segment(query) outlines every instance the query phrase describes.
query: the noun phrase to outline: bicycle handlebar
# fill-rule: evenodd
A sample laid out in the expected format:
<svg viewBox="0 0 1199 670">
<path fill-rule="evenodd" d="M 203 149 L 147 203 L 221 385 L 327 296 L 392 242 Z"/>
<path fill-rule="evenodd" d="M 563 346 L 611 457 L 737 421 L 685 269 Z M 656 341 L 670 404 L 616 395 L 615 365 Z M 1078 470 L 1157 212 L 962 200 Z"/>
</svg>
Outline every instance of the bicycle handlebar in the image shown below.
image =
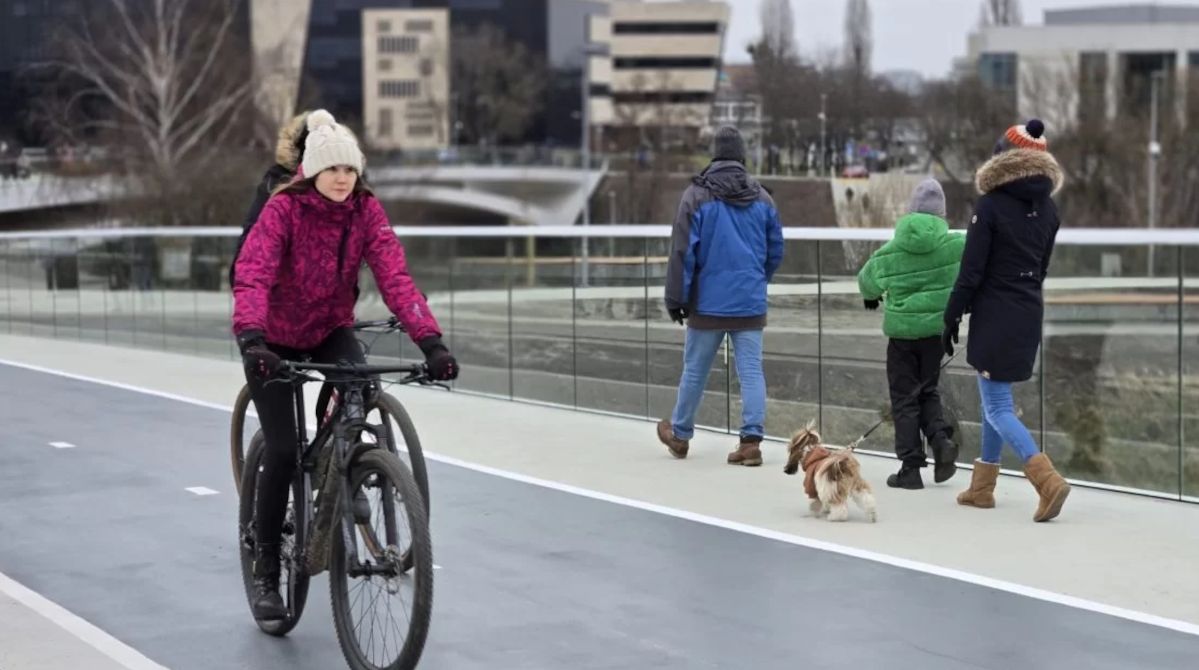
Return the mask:
<svg viewBox="0 0 1199 670">
<path fill-rule="evenodd" d="M 378 320 L 356 321 L 353 325 L 354 330 L 363 330 L 375 328 L 384 328 L 390 330 L 397 330 L 402 332 L 405 330 L 403 326 L 395 316 L 385 320 Z"/>
<path fill-rule="evenodd" d="M 282 360 L 275 379 L 265 383 L 284 381 L 295 383 L 326 381 L 310 376 L 304 372 L 340 373 L 352 375 L 359 378 L 365 378 L 377 375 L 403 373 L 408 375 L 396 382 L 402 385 L 417 384 L 424 386 L 436 386 L 450 390 L 447 385 L 430 378 L 428 366 L 424 363 L 400 365 L 334 364 L 313 363 L 300 361 Z"/>
</svg>

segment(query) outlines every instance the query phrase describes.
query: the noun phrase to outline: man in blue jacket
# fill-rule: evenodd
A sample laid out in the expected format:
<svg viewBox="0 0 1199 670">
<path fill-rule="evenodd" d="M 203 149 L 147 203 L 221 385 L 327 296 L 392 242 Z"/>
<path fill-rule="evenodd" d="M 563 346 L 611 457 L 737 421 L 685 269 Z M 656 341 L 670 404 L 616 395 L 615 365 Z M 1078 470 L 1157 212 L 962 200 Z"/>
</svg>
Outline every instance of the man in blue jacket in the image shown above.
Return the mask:
<svg viewBox="0 0 1199 670">
<path fill-rule="evenodd" d="M 760 448 L 766 415 L 766 387 L 762 366 L 763 333 L 767 312 L 767 285 L 783 259 L 784 243 L 778 214 L 770 194 L 745 171 L 745 144 L 737 129 L 725 126 L 715 134 L 713 160 L 684 192 L 674 223 L 664 303 L 673 321 L 687 326 L 682 377 L 672 418 L 658 423 L 658 438 L 676 458 L 685 458 L 694 432 L 694 422 L 716 353 L 726 336 L 731 338 L 742 395 L 743 417 L 738 448 L 727 456 L 729 464 L 757 466 L 763 463 Z"/>
</svg>

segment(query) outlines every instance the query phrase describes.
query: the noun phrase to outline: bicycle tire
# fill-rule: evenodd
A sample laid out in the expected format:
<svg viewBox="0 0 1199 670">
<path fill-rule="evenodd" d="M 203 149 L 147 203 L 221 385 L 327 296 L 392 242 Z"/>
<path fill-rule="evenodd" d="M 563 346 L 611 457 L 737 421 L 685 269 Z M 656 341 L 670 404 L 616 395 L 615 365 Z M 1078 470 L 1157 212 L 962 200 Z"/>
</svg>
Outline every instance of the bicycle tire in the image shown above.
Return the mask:
<svg viewBox="0 0 1199 670">
<path fill-rule="evenodd" d="M 244 384 L 239 392 L 232 411 L 230 431 L 230 456 L 235 488 L 240 497 L 245 461 L 244 431 L 246 415 L 252 399 L 248 383 Z"/>
<path fill-rule="evenodd" d="M 399 426 L 408 455 L 408 465 L 424 500 L 427 519 L 431 513 L 431 504 L 427 468 L 419 436 L 413 421 L 403 405 L 397 398 L 385 392 L 381 392 L 375 402 L 385 423 L 390 415 Z M 394 443 L 388 445 L 389 450 L 398 455 L 398 447 Z"/>
<path fill-rule="evenodd" d="M 398 656 L 386 665 L 376 665 L 364 656 L 355 634 L 348 584 L 351 579 L 347 572 L 346 553 L 341 531 L 342 519 L 333 528 L 333 542 L 330 560 L 329 580 L 335 630 L 344 657 L 352 670 L 411 670 L 416 667 L 423 652 L 430 624 L 433 598 L 433 564 L 431 540 L 426 514 L 423 509 L 423 498 L 410 471 L 396 455 L 377 448 L 361 453 L 350 466 L 348 480 L 352 491 L 357 491 L 369 474 L 377 473 L 388 479 L 405 504 L 406 516 L 412 535 L 412 554 L 415 570 L 405 573 L 415 581 L 408 635 Z"/>
<path fill-rule="evenodd" d="M 255 619 L 255 623 L 264 633 L 279 637 L 286 636 L 298 623 L 305 607 L 309 585 L 309 578 L 303 567 L 303 554 L 306 544 L 308 506 L 304 500 L 303 473 L 298 472 L 292 484 L 292 515 L 293 539 L 291 556 L 281 556 L 281 561 L 290 560 L 287 583 L 281 582 L 281 591 L 288 609 L 288 616 L 282 620 L 263 621 Z M 252 533 L 255 508 L 258 467 L 265 449 L 265 439 L 260 429 L 252 438 L 247 455 L 247 463 L 251 466 L 244 471 L 242 489 L 248 493 L 239 498 L 239 551 L 245 594 L 252 613 L 253 575 L 253 555 Z"/>
</svg>

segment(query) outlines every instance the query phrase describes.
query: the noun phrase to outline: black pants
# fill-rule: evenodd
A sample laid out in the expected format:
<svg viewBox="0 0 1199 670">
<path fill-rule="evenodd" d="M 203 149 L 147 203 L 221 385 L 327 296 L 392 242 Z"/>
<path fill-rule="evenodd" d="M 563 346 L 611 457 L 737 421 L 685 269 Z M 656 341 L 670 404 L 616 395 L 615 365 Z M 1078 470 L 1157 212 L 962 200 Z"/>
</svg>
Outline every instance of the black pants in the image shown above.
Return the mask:
<svg viewBox="0 0 1199 670">
<path fill-rule="evenodd" d="M 926 462 L 923 436 L 930 440 L 942 432 L 948 436 L 949 428 L 944 420 L 938 386 L 943 351 L 939 336 L 916 340 L 890 339 L 887 352 L 887 369 L 895 433 L 895 453 L 908 467 L 923 467 Z"/>
<path fill-rule="evenodd" d="M 247 372 L 247 380 L 266 443 L 258 486 L 256 505 L 256 542 L 262 544 L 277 544 L 280 540 L 290 484 L 294 476 L 297 462 L 298 437 L 292 385 L 285 383 L 266 384 L 253 373 Z M 344 328 L 333 332 L 313 350 L 303 351 L 268 343 L 268 348 L 286 360 L 296 360 L 308 354 L 317 363 L 365 363 L 365 358 L 361 345 L 356 338 L 352 329 Z M 336 375 L 326 375 L 332 380 Z"/>
</svg>

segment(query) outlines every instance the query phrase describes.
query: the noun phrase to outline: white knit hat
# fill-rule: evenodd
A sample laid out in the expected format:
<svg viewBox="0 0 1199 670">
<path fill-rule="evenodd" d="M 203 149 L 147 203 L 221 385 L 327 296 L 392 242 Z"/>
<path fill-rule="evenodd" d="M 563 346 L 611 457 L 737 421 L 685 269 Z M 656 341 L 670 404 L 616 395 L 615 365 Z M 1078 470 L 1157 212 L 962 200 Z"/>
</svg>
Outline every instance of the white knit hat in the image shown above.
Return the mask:
<svg viewBox="0 0 1199 670">
<path fill-rule="evenodd" d="M 361 175 L 364 169 L 364 157 L 353 134 L 345 127 L 337 123 L 332 115 L 323 108 L 310 113 L 307 119 L 308 135 L 306 139 L 301 165 L 305 178 L 313 178 L 325 169 L 344 164 L 354 169 Z"/>
</svg>

